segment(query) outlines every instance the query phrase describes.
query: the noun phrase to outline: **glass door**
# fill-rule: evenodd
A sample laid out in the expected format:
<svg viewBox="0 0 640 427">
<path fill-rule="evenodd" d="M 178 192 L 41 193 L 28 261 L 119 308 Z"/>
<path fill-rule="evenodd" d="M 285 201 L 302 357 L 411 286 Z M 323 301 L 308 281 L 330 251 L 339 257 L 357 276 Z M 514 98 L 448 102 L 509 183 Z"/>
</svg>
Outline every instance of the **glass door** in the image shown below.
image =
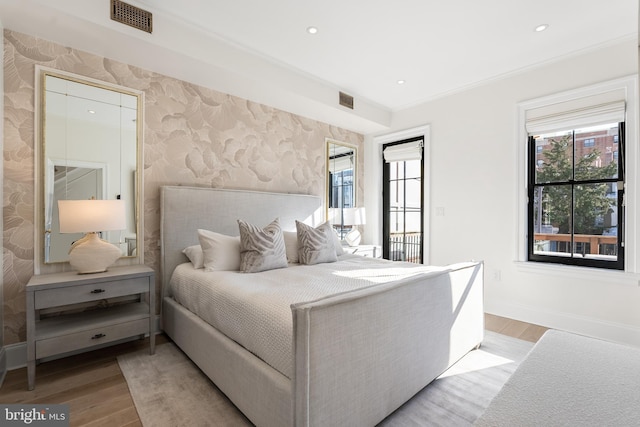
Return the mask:
<svg viewBox="0 0 640 427">
<path fill-rule="evenodd" d="M 384 160 L 383 169 L 383 257 L 390 260 L 423 263 L 423 196 L 424 192 L 423 179 L 424 162 L 423 157 L 423 137 L 383 145 Z"/>
</svg>

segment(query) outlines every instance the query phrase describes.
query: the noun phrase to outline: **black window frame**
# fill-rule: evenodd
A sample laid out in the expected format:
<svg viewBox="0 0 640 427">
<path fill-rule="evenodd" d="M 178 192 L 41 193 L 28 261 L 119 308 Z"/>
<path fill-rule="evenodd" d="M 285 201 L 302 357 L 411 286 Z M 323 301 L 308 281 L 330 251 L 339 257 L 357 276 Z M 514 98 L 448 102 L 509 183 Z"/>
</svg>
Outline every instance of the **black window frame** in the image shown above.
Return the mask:
<svg viewBox="0 0 640 427">
<path fill-rule="evenodd" d="M 617 270 L 624 270 L 625 214 L 624 198 L 625 184 L 625 122 L 619 122 L 618 127 L 618 174 L 616 178 L 581 180 L 568 179 L 568 181 L 548 183 L 536 183 L 536 147 L 535 136 L 531 135 L 528 138 L 528 159 L 527 163 L 528 189 L 527 217 L 528 221 L 527 247 L 528 261 Z M 535 253 L 534 248 L 535 243 L 534 230 L 534 212 L 536 188 L 540 187 L 562 185 L 571 187 L 572 193 L 574 188 L 582 184 L 607 183 L 618 183 L 617 206 L 617 251 L 618 255 L 616 261 L 581 257 L 576 257 L 572 252 L 570 256 L 563 256 Z M 573 248 L 574 242 L 573 238 L 574 234 L 572 229 L 570 247 Z M 572 130 L 574 140 L 574 157 L 575 155 L 575 131 L 577 127 Z M 572 206 L 572 216 L 574 215 Z"/>
</svg>

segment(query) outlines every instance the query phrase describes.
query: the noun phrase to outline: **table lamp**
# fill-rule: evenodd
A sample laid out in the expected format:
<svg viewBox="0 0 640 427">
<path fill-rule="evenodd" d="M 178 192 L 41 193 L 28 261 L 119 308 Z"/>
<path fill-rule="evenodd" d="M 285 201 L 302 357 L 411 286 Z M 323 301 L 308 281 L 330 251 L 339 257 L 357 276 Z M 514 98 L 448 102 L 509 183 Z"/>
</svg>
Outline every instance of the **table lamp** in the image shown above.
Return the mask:
<svg viewBox="0 0 640 427">
<path fill-rule="evenodd" d="M 351 226 L 351 230 L 345 235 L 344 239 L 349 246 L 356 246 L 360 244 L 361 238 L 361 234 L 358 228 L 358 226 L 366 223 L 366 215 L 364 206 L 357 208 L 348 208 L 344 209 L 343 216 L 343 221 L 345 226 Z"/>
<path fill-rule="evenodd" d="M 125 204 L 123 200 L 58 200 L 60 233 L 86 233 L 84 237 L 74 242 L 69 251 L 70 266 L 81 274 L 104 272 L 111 265 L 122 255 L 120 249 L 114 245 L 100 238 L 99 232 L 126 229 L 126 221 Z"/>
</svg>

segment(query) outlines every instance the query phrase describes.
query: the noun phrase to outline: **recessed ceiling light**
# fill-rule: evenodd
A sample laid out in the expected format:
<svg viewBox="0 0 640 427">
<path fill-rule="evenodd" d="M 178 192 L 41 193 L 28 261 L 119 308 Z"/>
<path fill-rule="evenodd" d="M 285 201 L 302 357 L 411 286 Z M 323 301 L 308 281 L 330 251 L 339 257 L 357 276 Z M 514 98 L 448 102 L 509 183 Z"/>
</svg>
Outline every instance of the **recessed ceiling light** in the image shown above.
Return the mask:
<svg viewBox="0 0 640 427">
<path fill-rule="evenodd" d="M 318 32 L 318 28 L 313 26 L 308 26 L 306 30 L 309 34 L 316 34 Z"/>
<path fill-rule="evenodd" d="M 91 114 L 95 114 L 96 112 L 93 110 L 90 109 L 86 111 Z"/>
<path fill-rule="evenodd" d="M 400 80 L 397 80 L 397 84 L 400 85 L 402 85 L 406 83 L 406 81 L 402 79 L 398 79 Z"/>
<path fill-rule="evenodd" d="M 547 29 L 550 26 L 547 24 L 543 24 L 536 26 L 535 29 L 536 32 L 541 32 Z"/>
</svg>

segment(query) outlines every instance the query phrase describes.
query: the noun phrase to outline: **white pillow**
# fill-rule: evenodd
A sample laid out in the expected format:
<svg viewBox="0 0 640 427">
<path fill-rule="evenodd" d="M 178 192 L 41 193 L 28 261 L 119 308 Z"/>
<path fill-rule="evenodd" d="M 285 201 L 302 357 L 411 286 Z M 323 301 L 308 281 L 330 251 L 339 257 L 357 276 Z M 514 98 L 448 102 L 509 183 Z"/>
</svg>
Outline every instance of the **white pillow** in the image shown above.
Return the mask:
<svg viewBox="0 0 640 427">
<path fill-rule="evenodd" d="M 334 246 L 336 250 L 336 255 L 339 256 L 345 254 L 342 244 L 341 240 L 337 233 L 337 231 L 335 228 L 331 227 L 333 231 L 334 241 Z"/>
<path fill-rule="evenodd" d="M 234 237 L 225 235 L 208 230 L 198 229 L 198 236 L 203 253 L 203 262 L 205 271 L 238 271 L 240 268 L 240 237 Z"/>
<path fill-rule="evenodd" d="M 297 232 L 289 231 L 283 231 L 287 261 L 290 263 L 299 263 L 298 254 L 298 249 Z"/>
<path fill-rule="evenodd" d="M 204 268 L 204 256 L 201 245 L 194 245 L 186 248 L 182 251 L 188 258 L 192 264 L 195 269 L 199 269 Z"/>
<path fill-rule="evenodd" d="M 315 228 L 298 221 L 296 221 L 297 234 L 298 238 L 298 256 L 300 264 L 308 264 L 308 265 L 333 262 L 337 261 L 337 256 L 334 241 L 334 233 L 330 224 L 326 222 Z"/>
</svg>

